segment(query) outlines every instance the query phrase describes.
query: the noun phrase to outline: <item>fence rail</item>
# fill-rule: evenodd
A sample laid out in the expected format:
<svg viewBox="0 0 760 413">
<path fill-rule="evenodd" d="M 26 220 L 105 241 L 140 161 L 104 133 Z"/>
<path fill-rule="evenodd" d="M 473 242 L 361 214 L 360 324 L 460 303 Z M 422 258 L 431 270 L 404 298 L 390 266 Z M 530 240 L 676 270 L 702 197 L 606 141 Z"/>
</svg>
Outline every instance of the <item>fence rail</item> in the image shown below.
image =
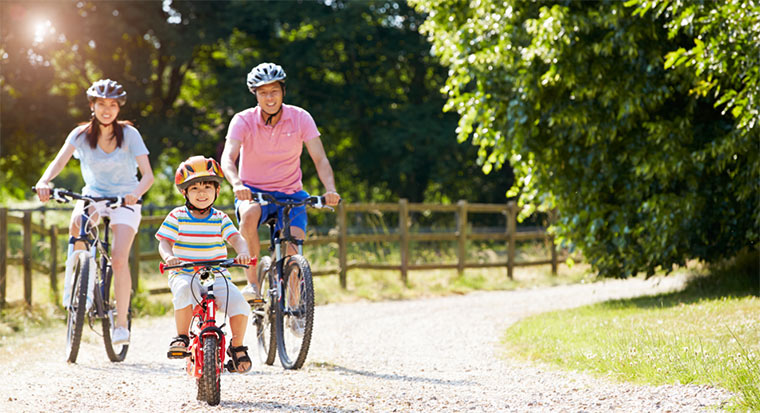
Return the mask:
<svg viewBox="0 0 760 413">
<path fill-rule="evenodd" d="M 551 264 L 552 273 L 557 274 L 558 256 L 552 236 L 543 230 L 518 232 L 516 225 L 517 207 L 514 202 L 503 204 L 471 204 L 464 201 L 451 205 L 411 203 L 402 198 L 398 203 L 340 204 L 337 208 L 337 235 L 316 236 L 308 238 L 307 243 L 313 245 L 336 243 L 338 248 L 338 267 L 318 269 L 312 272 L 317 276 L 338 274 L 341 288 L 346 288 L 348 271 L 354 269 L 374 269 L 399 271 L 401 279 L 407 285 L 409 270 L 457 269 L 460 274 L 467 268 L 486 268 L 507 267 L 508 278 L 513 278 L 514 267 Z M 32 270 L 49 274 L 52 292 L 57 296 L 57 275 L 64 272 L 63 260 L 59 261 L 58 241 L 61 236 L 68 238 L 68 228 L 44 225 L 44 215 L 39 224 L 31 219 L 34 213 L 45 209 L 12 210 L 0 207 L 0 291 L 0 308 L 6 305 L 7 266 L 12 265 L 23 265 L 24 289 L 24 302 L 31 306 L 32 298 Z M 373 212 L 398 212 L 398 225 L 395 233 L 371 234 L 348 234 L 348 213 Z M 400 262 L 396 264 L 385 264 L 348 261 L 348 243 L 363 243 L 367 242 L 385 242 L 398 243 L 400 247 Z M 410 263 L 409 244 L 416 241 L 431 242 L 456 241 L 457 263 Z M 456 232 L 415 233 L 410 231 L 410 212 L 450 212 L 456 215 Z M 467 262 L 467 241 L 504 241 L 507 253 L 507 261 L 486 263 Z M 505 214 L 507 218 L 503 232 L 487 233 L 474 233 L 469 230 L 467 216 L 471 213 L 492 213 Z M 527 240 L 541 240 L 551 245 L 551 258 L 524 262 L 515 262 L 515 242 Z M 161 259 L 155 248 L 152 252 L 141 252 L 140 237 L 135 237 L 130 262 L 133 290 L 137 290 L 140 270 L 139 265 L 141 261 Z M 49 237 L 50 262 L 38 262 L 33 259 L 32 237 L 33 233 Z M 21 254 L 11 254 L 8 242 L 9 234 L 8 225 L 21 225 L 23 237 Z M 164 216 L 145 216 L 140 224 L 144 226 L 156 226 L 163 222 Z M 153 294 L 168 292 L 168 288 L 159 288 L 148 291 Z M 270 240 L 261 240 L 261 250 L 265 252 Z M 242 284 L 242 279 L 235 284 Z"/>
</svg>

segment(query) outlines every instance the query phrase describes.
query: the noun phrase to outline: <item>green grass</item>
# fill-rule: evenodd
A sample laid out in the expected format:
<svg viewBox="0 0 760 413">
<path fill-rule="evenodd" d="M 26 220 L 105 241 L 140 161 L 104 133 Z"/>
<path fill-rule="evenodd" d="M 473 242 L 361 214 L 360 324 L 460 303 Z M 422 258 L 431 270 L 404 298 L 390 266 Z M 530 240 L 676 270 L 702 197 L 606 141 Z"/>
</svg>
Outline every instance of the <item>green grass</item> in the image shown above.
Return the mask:
<svg viewBox="0 0 760 413">
<path fill-rule="evenodd" d="M 657 385 L 680 383 L 716 385 L 737 394 L 731 407 L 736 410 L 760 411 L 760 305 L 757 254 L 725 266 L 717 266 L 709 270 L 693 269 L 694 278 L 682 292 L 607 302 L 575 309 L 538 315 L 522 321 L 507 330 L 504 341 L 509 354 L 553 364 L 566 369 L 590 371 L 628 381 Z"/>
</svg>

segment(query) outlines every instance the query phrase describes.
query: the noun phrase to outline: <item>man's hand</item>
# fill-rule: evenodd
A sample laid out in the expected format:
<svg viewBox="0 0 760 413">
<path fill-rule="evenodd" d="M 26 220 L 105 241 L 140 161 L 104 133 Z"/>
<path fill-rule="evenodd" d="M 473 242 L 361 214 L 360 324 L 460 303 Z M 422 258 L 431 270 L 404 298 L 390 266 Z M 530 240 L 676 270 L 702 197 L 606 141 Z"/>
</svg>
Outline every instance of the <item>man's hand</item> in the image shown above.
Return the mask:
<svg viewBox="0 0 760 413">
<path fill-rule="evenodd" d="M 252 195 L 250 189 L 241 183 L 240 185 L 233 186 L 233 190 L 236 198 L 241 201 L 247 200 L 251 200 L 252 199 Z"/>
<path fill-rule="evenodd" d="M 339 194 L 337 192 L 333 191 L 329 191 L 324 194 L 325 201 L 328 206 L 336 206 L 340 202 L 341 198 Z"/>
</svg>

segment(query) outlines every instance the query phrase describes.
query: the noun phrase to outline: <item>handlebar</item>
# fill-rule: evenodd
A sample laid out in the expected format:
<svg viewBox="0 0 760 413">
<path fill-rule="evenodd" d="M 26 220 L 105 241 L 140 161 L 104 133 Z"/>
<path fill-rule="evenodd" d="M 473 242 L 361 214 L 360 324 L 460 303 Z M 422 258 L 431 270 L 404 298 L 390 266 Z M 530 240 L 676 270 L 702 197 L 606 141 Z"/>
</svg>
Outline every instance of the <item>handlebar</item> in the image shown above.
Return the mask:
<svg viewBox="0 0 760 413">
<path fill-rule="evenodd" d="M 68 190 L 61 188 L 51 189 L 51 198 L 60 203 L 69 203 L 72 199 L 89 201 L 94 203 L 105 201 L 107 207 L 114 209 L 122 207 L 132 210 L 133 209 L 126 205 L 124 197 L 103 197 L 87 196 Z M 32 187 L 32 192 L 37 193 L 36 187 Z M 140 198 L 137 203 L 142 205 L 142 201 Z"/>
<path fill-rule="evenodd" d="M 264 205 L 271 203 L 283 207 L 296 207 L 304 205 L 319 209 L 324 208 L 332 210 L 334 209 L 332 207 L 327 205 L 324 196 L 311 196 L 301 201 L 291 200 L 283 200 L 285 201 L 277 200 L 275 197 L 268 193 L 252 192 L 251 195 L 252 197 L 251 202 L 255 202 Z"/>
<path fill-rule="evenodd" d="M 186 262 L 176 265 L 167 265 L 162 262 L 159 265 L 160 274 L 163 274 L 165 270 L 181 268 L 194 268 L 196 272 L 199 268 L 222 267 L 224 268 L 237 267 L 249 268 L 249 265 L 235 263 L 234 257 L 222 260 L 214 260 L 190 262 Z M 253 257 L 249 263 L 251 265 L 256 265 L 257 258 Z"/>
</svg>

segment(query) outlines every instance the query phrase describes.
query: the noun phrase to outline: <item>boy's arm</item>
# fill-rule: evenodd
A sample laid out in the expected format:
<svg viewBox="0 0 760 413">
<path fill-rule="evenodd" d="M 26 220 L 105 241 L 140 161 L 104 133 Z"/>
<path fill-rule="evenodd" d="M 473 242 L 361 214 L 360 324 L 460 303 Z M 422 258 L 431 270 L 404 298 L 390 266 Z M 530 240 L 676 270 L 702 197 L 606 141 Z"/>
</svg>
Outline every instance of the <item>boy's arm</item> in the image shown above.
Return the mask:
<svg viewBox="0 0 760 413">
<path fill-rule="evenodd" d="M 243 237 L 238 233 L 229 238 L 229 242 L 233 247 L 237 253 L 237 257 L 235 258 L 235 262 L 239 264 L 249 264 L 251 259 L 247 243 Z"/>
<path fill-rule="evenodd" d="M 174 242 L 164 238 L 161 238 L 159 242 L 159 254 L 166 264 L 171 265 L 177 265 L 183 262 L 178 258 L 173 255 L 173 248 Z"/>
</svg>

